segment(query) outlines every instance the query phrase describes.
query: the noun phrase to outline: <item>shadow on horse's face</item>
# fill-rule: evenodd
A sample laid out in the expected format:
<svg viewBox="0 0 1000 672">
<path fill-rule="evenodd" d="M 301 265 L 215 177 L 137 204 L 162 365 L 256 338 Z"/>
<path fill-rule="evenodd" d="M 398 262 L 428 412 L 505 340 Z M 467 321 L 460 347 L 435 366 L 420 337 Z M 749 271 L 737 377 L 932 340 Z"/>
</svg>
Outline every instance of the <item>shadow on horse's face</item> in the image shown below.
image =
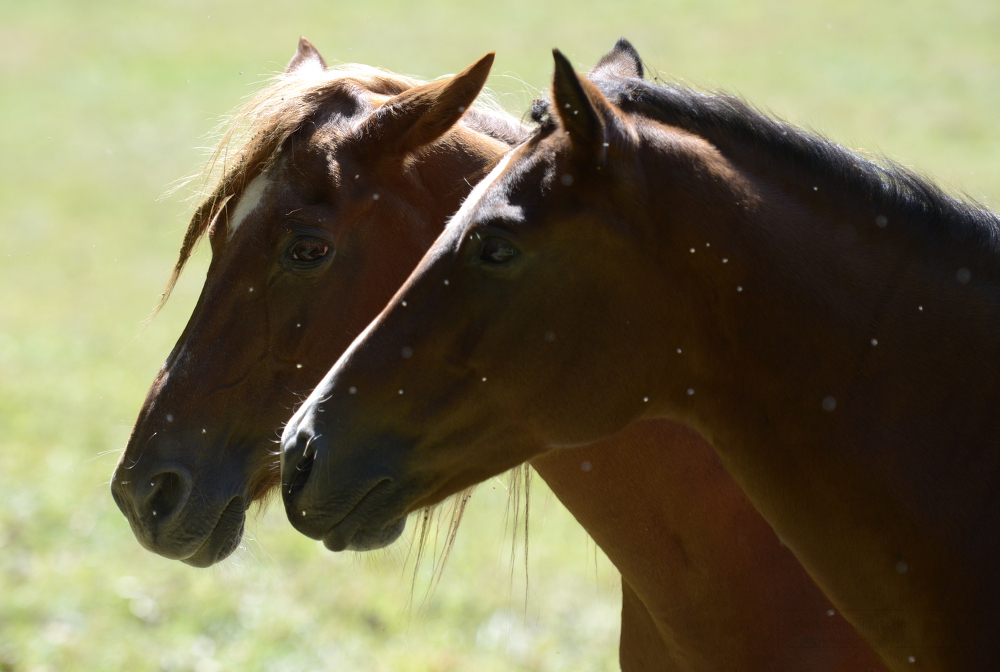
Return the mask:
<svg viewBox="0 0 1000 672">
<path fill-rule="evenodd" d="M 239 545 L 247 507 L 279 483 L 276 436 L 296 405 L 398 288 L 465 194 L 465 178 L 500 151 L 466 128 L 455 129 L 449 144 L 459 149 L 423 163 L 412 159 L 412 149 L 389 133 L 424 132 L 409 143 L 418 147 L 436 140 L 456 123 L 483 85 L 492 57 L 478 63 L 471 82 L 430 131 L 406 117 L 408 102 L 427 103 L 418 94 L 438 93 L 457 78 L 413 88 L 396 97 L 369 92 L 356 82 L 344 87 L 312 121 L 305 122 L 244 178 L 242 187 L 217 210 L 209 232 L 213 256 L 200 299 L 181 338 L 154 381 L 112 481 L 112 493 L 140 542 L 149 550 L 197 566 L 207 566 L 227 556 Z"/>
</svg>

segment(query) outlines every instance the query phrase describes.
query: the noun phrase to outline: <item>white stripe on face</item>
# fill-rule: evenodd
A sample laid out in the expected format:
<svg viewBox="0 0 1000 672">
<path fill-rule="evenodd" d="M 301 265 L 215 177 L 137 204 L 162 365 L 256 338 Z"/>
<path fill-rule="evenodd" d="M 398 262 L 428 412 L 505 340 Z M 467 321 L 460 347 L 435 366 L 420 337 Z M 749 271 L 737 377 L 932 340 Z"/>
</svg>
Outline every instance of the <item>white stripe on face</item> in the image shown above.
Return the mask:
<svg viewBox="0 0 1000 672">
<path fill-rule="evenodd" d="M 507 153 L 488 175 L 478 183 L 446 226 L 446 230 L 464 226 L 466 219 L 470 216 L 472 211 L 483 197 L 490 186 L 498 179 L 509 163 L 514 153 L 520 147 L 516 147 Z"/>
<path fill-rule="evenodd" d="M 252 181 L 240 196 L 228 226 L 228 234 L 230 239 L 246 219 L 260 204 L 272 183 L 265 173 L 261 173 Z"/>
</svg>

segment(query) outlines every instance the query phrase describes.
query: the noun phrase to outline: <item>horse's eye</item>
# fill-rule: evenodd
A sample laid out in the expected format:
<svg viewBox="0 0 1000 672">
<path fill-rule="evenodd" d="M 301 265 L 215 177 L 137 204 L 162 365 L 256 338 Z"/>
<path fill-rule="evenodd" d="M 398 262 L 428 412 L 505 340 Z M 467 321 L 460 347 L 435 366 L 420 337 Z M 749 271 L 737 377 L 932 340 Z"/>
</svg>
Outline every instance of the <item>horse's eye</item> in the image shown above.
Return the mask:
<svg viewBox="0 0 1000 672">
<path fill-rule="evenodd" d="M 290 252 L 291 259 L 297 262 L 304 263 L 311 263 L 316 262 L 324 258 L 329 251 L 329 246 L 321 241 L 314 239 L 304 239 L 295 243 Z"/>
<path fill-rule="evenodd" d="M 493 264 L 504 264 L 511 260 L 517 254 L 517 250 L 509 243 L 501 238 L 491 237 L 484 240 L 481 250 L 480 256 L 480 260 Z"/>
</svg>

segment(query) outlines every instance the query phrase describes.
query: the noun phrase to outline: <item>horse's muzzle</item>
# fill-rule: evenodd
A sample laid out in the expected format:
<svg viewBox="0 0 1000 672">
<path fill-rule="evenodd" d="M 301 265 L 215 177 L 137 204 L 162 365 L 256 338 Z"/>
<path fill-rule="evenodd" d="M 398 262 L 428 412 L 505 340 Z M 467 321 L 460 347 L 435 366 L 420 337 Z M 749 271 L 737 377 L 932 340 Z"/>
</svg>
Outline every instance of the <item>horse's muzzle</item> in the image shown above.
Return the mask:
<svg viewBox="0 0 1000 672">
<path fill-rule="evenodd" d="M 242 496 L 233 496 L 214 503 L 196 497 L 199 507 L 193 507 L 192 496 L 194 482 L 188 470 L 179 464 L 159 465 L 147 471 L 138 471 L 139 463 L 129 468 L 119 465 L 112 478 L 111 489 L 114 500 L 127 519 L 134 534 L 143 547 L 167 558 L 179 560 L 197 567 L 206 567 L 225 558 L 237 548 L 242 537 L 245 519 L 244 500 Z"/>
<path fill-rule="evenodd" d="M 371 550 L 389 545 L 399 537 L 405 526 L 405 514 L 398 515 L 393 480 L 387 473 L 377 468 L 352 469 L 350 464 L 332 462 L 330 441 L 316 432 L 310 422 L 294 418 L 285 429 L 282 441 L 281 471 L 282 475 L 281 492 L 288 519 L 298 531 L 314 539 L 321 540 L 332 551 L 353 550 L 360 551 Z"/>
</svg>

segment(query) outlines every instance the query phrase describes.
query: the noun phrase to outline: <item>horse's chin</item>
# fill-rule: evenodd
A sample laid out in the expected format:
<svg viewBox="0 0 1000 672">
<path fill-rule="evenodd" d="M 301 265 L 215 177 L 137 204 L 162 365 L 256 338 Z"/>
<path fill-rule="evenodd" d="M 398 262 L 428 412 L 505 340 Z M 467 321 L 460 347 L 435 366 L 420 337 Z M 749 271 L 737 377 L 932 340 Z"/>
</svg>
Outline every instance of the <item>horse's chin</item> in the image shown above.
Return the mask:
<svg viewBox="0 0 1000 672">
<path fill-rule="evenodd" d="M 221 515 L 215 527 L 198 550 L 182 562 L 198 568 L 206 568 L 226 558 L 238 548 L 243 535 L 245 523 L 245 512 L 242 497 L 235 497 L 229 503 Z"/>
<path fill-rule="evenodd" d="M 368 551 L 380 549 L 394 543 L 400 536 L 405 528 L 406 518 L 404 517 L 387 523 L 380 527 L 364 527 L 347 530 L 343 524 L 334 527 L 323 538 L 323 543 L 327 549 L 337 552 L 348 550 L 353 551 Z"/>
</svg>

